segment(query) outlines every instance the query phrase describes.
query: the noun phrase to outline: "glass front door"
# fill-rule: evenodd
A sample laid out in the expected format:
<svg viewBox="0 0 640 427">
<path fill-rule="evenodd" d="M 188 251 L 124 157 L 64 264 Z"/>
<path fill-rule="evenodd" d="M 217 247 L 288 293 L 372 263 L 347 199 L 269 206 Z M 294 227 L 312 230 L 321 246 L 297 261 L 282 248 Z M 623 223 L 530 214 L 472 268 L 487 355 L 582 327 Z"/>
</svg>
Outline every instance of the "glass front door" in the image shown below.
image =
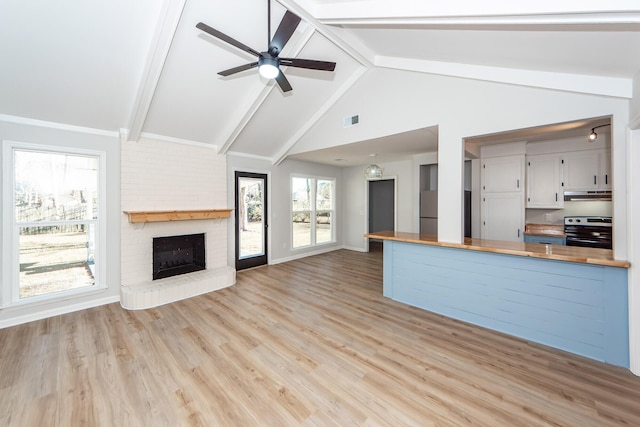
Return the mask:
<svg viewBox="0 0 640 427">
<path fill-rule="evenodd" d="M 235 172 L 235 192 L 236 238 L 236 270 L 263 265 L 267 263 L 267 194 L 266 186 L 267 182 L 267 175 L 247 172 Z"/>
</svg>

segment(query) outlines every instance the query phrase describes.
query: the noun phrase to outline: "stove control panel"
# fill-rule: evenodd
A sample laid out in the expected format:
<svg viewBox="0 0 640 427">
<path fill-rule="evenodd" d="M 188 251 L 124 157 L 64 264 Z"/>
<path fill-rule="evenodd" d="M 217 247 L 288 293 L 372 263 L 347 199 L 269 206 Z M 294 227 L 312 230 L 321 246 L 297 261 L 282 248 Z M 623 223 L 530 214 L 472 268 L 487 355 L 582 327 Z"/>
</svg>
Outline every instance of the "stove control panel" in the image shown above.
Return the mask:
<svg viewBox="0 0 640 427">
<path fill-rule="evenodd" d="M 590 226 L 596 226 L 611 227 L 612 223 L 612 217 L 580 216 L 569 216 L 564 218 L 564 224 L 567 225 Z"/>
</svg>

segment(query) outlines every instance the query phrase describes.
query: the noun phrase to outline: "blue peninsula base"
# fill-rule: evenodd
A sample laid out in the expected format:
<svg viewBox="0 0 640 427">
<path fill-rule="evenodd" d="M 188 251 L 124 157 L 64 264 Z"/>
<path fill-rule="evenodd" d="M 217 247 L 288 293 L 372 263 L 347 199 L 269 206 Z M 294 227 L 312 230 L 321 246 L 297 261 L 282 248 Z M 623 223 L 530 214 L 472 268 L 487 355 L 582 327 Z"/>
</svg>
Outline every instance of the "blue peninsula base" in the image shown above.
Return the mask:
<svg viewBox="0 0 640 427">
<path fill-rule="evenodd" d="M 453 318 L 622 367 L 629 368 L 627 269 L 623 268 L 544 259 L 384 240 L 384 296 L 414 306 Z"/>
</svg>

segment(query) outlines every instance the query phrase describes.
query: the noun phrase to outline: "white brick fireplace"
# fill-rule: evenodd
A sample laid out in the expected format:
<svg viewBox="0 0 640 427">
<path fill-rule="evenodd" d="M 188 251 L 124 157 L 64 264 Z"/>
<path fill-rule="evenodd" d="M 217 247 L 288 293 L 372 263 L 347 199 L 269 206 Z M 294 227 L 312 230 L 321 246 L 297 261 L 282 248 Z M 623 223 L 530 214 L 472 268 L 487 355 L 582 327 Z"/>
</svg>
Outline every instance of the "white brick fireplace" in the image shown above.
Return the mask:
<svg viewBox="0 0 640 427">
<path fill-rule="evenodd" d="M 235 283 L 235 270 L 227 265 L 227 219 L 214 219 L 135 223 L 131 223 L 128 216 L 123 213 L 121 227 L 121 305 L 130 309 L 148 308 L 227 287 Z M 217 155 L 213 149 L 197 146 L 145 139 L 135 142 L 123 142 L 121 152 L 121 211 L 173 211 L 226 208 L 226 156 Z M 152 253 L 153 237 L 205 233 L 206 270 L 152 281 Z"/>
</svg>

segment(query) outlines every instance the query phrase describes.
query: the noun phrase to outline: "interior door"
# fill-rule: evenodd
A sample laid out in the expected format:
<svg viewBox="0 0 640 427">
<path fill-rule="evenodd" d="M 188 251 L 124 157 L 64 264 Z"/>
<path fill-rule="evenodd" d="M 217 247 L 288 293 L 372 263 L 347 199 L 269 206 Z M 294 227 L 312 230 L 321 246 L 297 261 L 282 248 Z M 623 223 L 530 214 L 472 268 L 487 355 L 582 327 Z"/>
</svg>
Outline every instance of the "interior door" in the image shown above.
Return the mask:
<svg viewBox="0 0 640 427">
<path fill-rule="evenodd" d="M 370 233 L 381 231 L 395 231 L 395 179 L 387 179 L 385 180 L 377 180 L 369 181 L 369 223 L 368 225 Z"/>
<path fill-rule="evenodd" d="M 235 171 L 235 211 L 236 227 L 235 232 L 236 254 L 235 258 L 236 270 L 240 270 L 267 264 L 267 229 L 268 225 L 267 216 L 267 174 Z"/>
</svg>

